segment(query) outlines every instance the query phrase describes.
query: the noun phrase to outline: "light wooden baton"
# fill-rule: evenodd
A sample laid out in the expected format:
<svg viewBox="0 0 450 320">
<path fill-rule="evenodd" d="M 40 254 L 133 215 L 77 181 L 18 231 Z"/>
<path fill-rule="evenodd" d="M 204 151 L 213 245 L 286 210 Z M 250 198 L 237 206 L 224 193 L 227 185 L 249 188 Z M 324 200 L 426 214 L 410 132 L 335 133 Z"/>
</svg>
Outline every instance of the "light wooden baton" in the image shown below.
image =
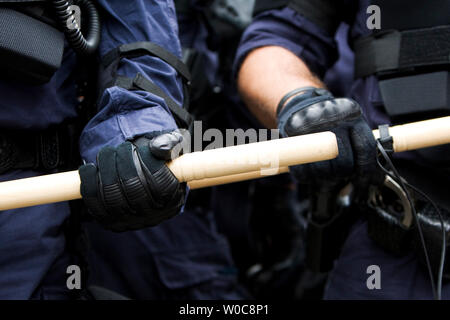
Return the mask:
<svg viewBox="0 0 450 320">
<path fill-rule="evenodd" d="M 389 132 L 394 139 L 394 152 L 401 152 L 414 150 L 441 145 L 450 143 L 450 117 L 445 117 L 390 127 Z M 254 171 L 241 174 L 227 176 L 223 176 L 215 178 L 189 181 L 189 185 L 191 189 L 196 189 L 213 186 L 263 178 L 269 175 L 262 175 L 260 171 Z M 279 167 L 279 173 L 284 173 L 289 172 L 289 167 Z M 380 136 L 379 130 L 372 131 L 377 140 Z"/>
<path fill-rule="evenodd" d="M 181 182 L 188 182 L 194 180 L 215 179 L 222 176 L 229 176 L 257 171 L 263 175 L 272 175 L 280 172 L 277 168 L 335 158 L 339 154 L 335 134 L 328 132 L 315 134 L 262 142 L 186 154 L 168 163 L 168 167 Z M 80 178 L 77 170 L 72 172 L 62 173 L 17 180 L 0 183 L 0 210 L 7 210 L 81 198 L 80 189 Z"/>
<path fill-rule="evenodd" d="M 187 182 L 193 188 L 205 187 L 227 183 L 259 178 L 271 175 L 287 172 L 289 166 L 327 160 L 335 158 L 338 154 L 336 138 L 331 132 L 315 134 L 269 141 L 187 154 L 182 156 L 168 164 L 173 173 L 180 181 Z M 81 198 L 80 191 L 80 179 L 77 171 L 37 177 L 0 183 L 0 210 L 5 210 L 76 199 Z M 392 127 L 389 131 L 394 140 L 394 152 L 400 152 L 435 146 L 450 143 L 450 117 L 441 118 Z M 277 164 L 279 168 L 270 169 L 270 164 Z M 379 132 L 375 129 L 374 136 L 379 138 Z"/>
<path fill-rule="evenodd" d="M 194 190 L 209 187 L 239 182 L 258 179 L 289 172 L 289 167 L 281 167 L 274 171 L 266 171 L 264 174 L 264 171 L 255 171 L 232 175 L 213 178 L 208 178 L 200 180 L 193 180 L 188 183 L 189 187 Z"/>
</svg>

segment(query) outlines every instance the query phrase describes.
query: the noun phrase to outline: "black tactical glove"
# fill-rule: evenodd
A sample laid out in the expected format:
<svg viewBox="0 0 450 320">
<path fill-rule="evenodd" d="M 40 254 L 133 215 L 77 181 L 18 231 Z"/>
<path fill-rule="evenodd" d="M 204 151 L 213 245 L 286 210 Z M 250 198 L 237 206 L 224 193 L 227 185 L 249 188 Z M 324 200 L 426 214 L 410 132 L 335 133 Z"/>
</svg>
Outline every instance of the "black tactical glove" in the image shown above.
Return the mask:
<svg viewBox="0 0 450 320">
<path fill-rule="evenodd" d="M 179 182 L 166 165 L 165 161 L 177 157 L 182 146 L 183 136 L 177 131 L 166 133 L 156 133 L 148 134 L 131 142 L 125 142 L 116 148 L 106 147 L 101 150 L 97 157 L 97 165 L 89 164 L 80 167 L 79 172 L 81 179 L 81 193 L 91 215 L 107 229 L 118 232 L 134 230 L 157 225 L 166 220 L 178 214 L 185 201 L 186 189 L 186 184 Z"/>
<path fill-rule="evenodd" d="M 356 180 L 357 185 L 368 185 L 376 171 L 376 144 L 373 134 L 363 117 L 360 106 L 353 100 L 345 98 L 336 99 L 330 92 L 324 89 L 306 88 L 303 92 L 291 99 L 278 115 L 278 126 L 283 137 L 287 137 L 327 131 L 331 131 L 336 134 L 339 148 L 339 155 L 336 159 L 292 167 L 291 171 L 300 182 L 318 186 L 331 185 L 336 185 L 351 179 Z"/>
</svg>

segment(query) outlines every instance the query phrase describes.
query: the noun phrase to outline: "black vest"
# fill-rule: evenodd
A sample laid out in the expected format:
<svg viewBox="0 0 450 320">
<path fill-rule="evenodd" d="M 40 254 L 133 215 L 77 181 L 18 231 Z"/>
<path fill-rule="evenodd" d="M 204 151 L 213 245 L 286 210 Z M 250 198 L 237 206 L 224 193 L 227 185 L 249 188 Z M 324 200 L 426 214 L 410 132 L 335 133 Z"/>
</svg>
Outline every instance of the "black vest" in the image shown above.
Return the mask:
<svg viewBox="0 0 450 320">
<path fill-rule="evenodd" d="M 355 78 L 361 78 L 375 75 L 379 81 L 379 86 L 387 114 L 396 122 L 401 122 L 446 115 L 450 113 L 450 0 L 373 0 L 369 3 L 379 6 L 381 15 L 381 30 L 373 30 L 371 35 L 358 39 L 354 42 L 355 56 Z"/>
</svg>

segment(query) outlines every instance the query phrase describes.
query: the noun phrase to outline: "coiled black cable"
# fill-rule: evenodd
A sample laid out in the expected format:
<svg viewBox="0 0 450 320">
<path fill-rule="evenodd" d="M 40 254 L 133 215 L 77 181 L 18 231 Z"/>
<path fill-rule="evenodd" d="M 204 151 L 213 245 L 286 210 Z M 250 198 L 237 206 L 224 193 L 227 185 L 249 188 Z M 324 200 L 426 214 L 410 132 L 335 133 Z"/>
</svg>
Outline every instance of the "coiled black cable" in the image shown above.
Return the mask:
<svg viewBox="0 0 450 320">
<path fill-rule="evenodd" d="M 88 20 L 87 34 L 86 38 L 82 33 L 81 28 L 76 24 L 74 16 L 70 10 L 68 1 L 64 0 L 52 0 L 53 8 L 54 8 L 58 23 L 64 31 L 67 41 L 77 54 L 84 56 L 92 55 L 97 49 L 100 42 L 101 28 L 99 15 L 96 8 L 92 2 L 88 0 L 75 0 L 74 4 L 79 6 L 81 11 Z M 75 22 L 75 27 L 70 29 L 67 22 Z"/>
</svg>

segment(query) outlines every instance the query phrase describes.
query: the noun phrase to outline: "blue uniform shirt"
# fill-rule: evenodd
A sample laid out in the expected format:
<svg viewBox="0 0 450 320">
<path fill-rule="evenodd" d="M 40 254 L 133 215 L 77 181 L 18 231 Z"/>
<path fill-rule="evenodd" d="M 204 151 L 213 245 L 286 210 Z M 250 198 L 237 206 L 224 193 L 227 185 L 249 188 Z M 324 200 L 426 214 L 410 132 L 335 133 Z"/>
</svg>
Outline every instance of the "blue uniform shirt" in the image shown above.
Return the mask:
<svg viewBox="0 0 450 320">
<path fill-rule="evenodd" d="M 310 67 L 311 71 L 323 79 L 326 73 L 335 63 L 339 57 L 338 46 L 334 37 L 292 9 L 284 8 L 285 9 L 266 11 L 257 16 L 244 34 L 237 55 L 235 66 L 235 72 L 248 53 L 255 48 L 272 45 L 284 47 L 300 57 Z M 377 80 L 375 76 L 354 80 L 348 95 L 359 103 L 370 126 L 374 129 L 383 124 L 391 124 L 391 121 L 385 111 Z M 366 25 L 368 16 L 365 9 L 369 4 L 369 0 L 343 0 L 344 11 L 348 12 L 347 16 L 349 21 L 342 21 L 350 24 L 350 38 L 355 39 L 370 33 Z M 448 148 L 443 148 L 446 152 L 441 151 L 439 156 L 429 149 L 397 154 L 395 158 L 415 161 L 430 167 L 447 166 L 450 154 Z M 438 150 L 442 148 L 434 148 Z"/>
<path fill-rule="evenodd" d="M 140 91 L 129 91 L 113 86 L 105 91 L 100 100 L 100 111 L 87 125 L 80 139 L 80 147 L 83 158 L 89 162 L 93 162 L 100 148 L 109 145 L 115 146 L 126 140 L 151 131 L 177 128 L 175 123 L 163 99 L 153 94 Z M 76 65 L 76 57 L 72 49 L 66 48 L 62 65 L 48 84 L 37 86 L 29 86 L 13 82 L 7 79 L 0 79 L 1 108 L 0 125 L 1 129 L 44 129 L 54 124 L 59 124 L 66 120 L 77 116 L 76 108 L 77 104 L 76 87 L 73 77 Z M 131 1 L 107 0 L 99 0 L 98 4 L 102 7 L 103 14 L 100 56 L 123 44 L 141 41 L 151 41 L 163 47 L 181 58 L 181 53 L 173 1 L 151 1 L 137 0 Z M 123 59 L 118 70 L 119 74 L 133 78 L 139 72 L 154 82 L 170 95 L 177 103 L 182 104 L 181 79 L 173 68 L 158 58 L 149 55 L 134 59 Z"/>
<path fill-rule="evenodd" d="M 344 298 L 392 298 L 403 299 L 414 298 L 418 299 L 433 298 L 427 274 L 419 265 L 414 255 L 401 258 L 394 257 L 377 247 L 368 237 L 366 224 L 362 222 L 354 226 L 331 275 L 326 294 L 327 298 L 335 299 Z M 266 11 L 258 15 L 244 33 L 238 52 L 234 69 L 237 70 L 249 52 L 256 48 L 266 46 L 280 46 L 289 50 L 302 59 L 316 75 L 322 78 L 339 57 L 335 38 L 292 9 L 286 7 L 282 9 Z M 390 120 L 384 110 L 377 79 L 373 76 L 353 81 L 349 95 L 360 103 L 367 121 L 374 128 L 381 124 L 390 124 Z M 441 180 L 449 176 L 442 170 L 431 176 L 432 165 L 438 163 L 448 163 L 448 151 L 439 156 L 426 150 L 399 154 L 395 158 L 415 164 L 420 163 L 426 166 L 427 178 L 417 180 L 420 187 L 436 200 L 448 198 L 447 191 L 439 187 Z M 350 24 L 350 36 L 354 38 L 370 33 L 366 25 L 366 9 L 370 3 L 366 0 L 342 1 L 350 21 L 343 21 Z M 367 288 L 366 281 L 369 276 L 365 270 L 371 265 L 381 266 L 382 289 L 372 291 Z M 446 285 L 443 291 L 443 297 L 450 298 L 450 286 Z M 416 178 L 417 169 L 412 173 L 410 181 Z M 429 190 L 424 181 L 428 181 Z"/>
<path fill-rule="evenodd" d="M 100 148 L 109 145 L 117 145 L 127 139 L 149 132 L 176 128 L 175 123 L 163 99 L 151 93 L 138 91 L 129 92 L 116 86 L 105 91 L 100 101 L 101 111 L 90 122 L 85 129 L 80 140 L 81 153 L 85 160 L 92 162 Z M 100 55 L 103 55 L 122 44 L 143 41 L 151 41 L 163 47 L 172 53 L 181 58 L 181 49 L 178 37 L 178 29 L 173 1 L 136 1 L 132 4 L 128 1 L 111 1 L 101 0 L 99 2 L 108 14 L 103 27 Z M 173 68 L 158 58 L 150 56 L 145 56 L 134 59 L 123 59 L 117 72 L 122 75 L 133 78 L 139 72 L 159 86 L 173 98 L 181 106 L 182 98 L 181 79 Z"/>
<path fill-rule="evenodd" d="M 66 268 L 73 262 L 70 254 L 66 251 L 64 231 L 62 225 L 70 213 L 67 202 L 0 212 L 0 299 L 57 298 L 67 298 L 69 293 L 66 287 Z M 83 158 L 89 162 L 94 162 L 99 149 L 108 145 L 115 146 L 126 140 L 151 131 L 177 128 L 174 120 L 162 98 L 150 93 L 139 91 L 127 91 L 115 86 L 106 90 L 101 96 L 98 114 L 87 124 L 80 138 L 80 147 Z M 71 49 L 66 48 L 61 67 L 48 84 L 37 86 L 28 86 L 5 79 L 0 79 L 0 109 L 0 128 L 4 130 L 10 129 L 21 130 L 41 130 L 77 116 L 77 101 L 74 74 L 76 66 L 76 55 Z M 99 55 L 103 56 L 109 51 L 123 44 L 141 41 L 151 41 L 163 47 L 180 58 L 181 54 L 174 4 L 172 0 L 134 0 L 130 1 L 116 0 L 97 0 L 97 5 L 102 9 L 102 37 Z M 177 102 L 181 105 L 182 99 L 181 80 L 173 68 L 158 58 L 150 56 L 145 56 L 133 59 L 122 59 L 118 71 L 121 75 L 133 78 L 139 72 L 158 85 Z M 0 181 L 9 180 L 39 175 L 39 172 L 16 170 L 1 176 Z"/>
<path fill-rule="evenodd" d="M 116 234 L 103 229 L 97 224 L 85 224 L 91 241 L 90 252 L 88 257 L 90 270 L 89 284 L 105 287 L 131 298 L 140 299 L 239 299 L 244 296 L 236 282 L 236 277 L 227 241 L 217 230 L 215 215 L 207 205 L 189 204 L 189 198 L 183 213 L 157 226 L 136 231 Z M 179 17 L 180 39 L 185 47 L 194 48 L 207 55 L 207 68 L 205 74 L 213 84 L 219 76 L 217 55 L 207 49 L 206 39 L 208 32 L 201 20 L 197 20 L 194 15 Z M 147 116 L 154 124 L 156 119 L 151 115 L 141 112 L 136 116 Z M 148 111 L 165 113 L 165 108 L 152 108 Z M 122 120 L 113 114 L 112 123 Z M 129 123 L 134 124 L 131 117 Z"/>
</svg>

